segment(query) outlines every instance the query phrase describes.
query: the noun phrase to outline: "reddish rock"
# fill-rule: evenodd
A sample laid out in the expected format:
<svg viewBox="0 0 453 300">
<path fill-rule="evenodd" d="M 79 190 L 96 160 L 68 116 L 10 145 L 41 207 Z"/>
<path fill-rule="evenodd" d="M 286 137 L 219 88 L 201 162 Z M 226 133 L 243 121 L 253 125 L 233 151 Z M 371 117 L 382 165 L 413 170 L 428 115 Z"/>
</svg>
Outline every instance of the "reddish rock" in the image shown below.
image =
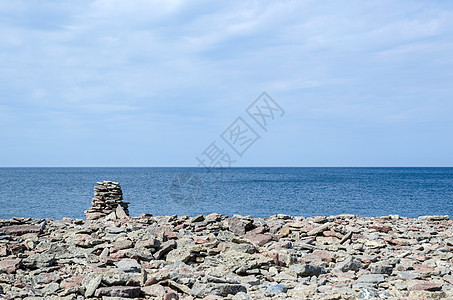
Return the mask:
<svg viewBox="0 0 453 300">
<path fill-rule="evenodd" d="M 170 292 L 172 291 L 168 292 L 164 295 L 163 300 L 178 300 L 179 298 L 178 294 L 175 292 Z"/>
<path fill-rule="evenodd" d="M 429 259 L 427 256 L 415 256 L 414 259 L 417 260 L 421 262 L 423 262 Z"/>
<path fill-rule="evenodd" d="M 261 226 L 259 227 L 258 227 L 250 231 L 249 233 L 256 234 L 264 234 L 262 233 L 266 232 L 267 228 L 266 228 L 262 226 Z"/>
<path fill-rule="evenodd" d="M 106 216 L 106 214 L 105 213 L 95 212 L 87 212 L 86 214 L 85 212 L 86 219 L 89 220 L 95 220 Z"/>
<path fill-rule="evenodd" d="M 194 232 L 198 232 L 206 230 L 208 228 L 205 226 L 200 226 L 202 227 L 198 227 L 194 229 Z"/>
<path fill-rule="evenodd" d="M 40 226 L 32 225 L 12 225 L 14 226 L 10 226 L 2 227 L 1 229 L 5 234 L 10 235 L 18 236 L 19 235 L 23 235 L 29 233 L 39 233 L 41 232 L 41 228 Z"/>
<path fill-rule="evenodd" d="M 257 234 L 247 233 L 244 237 L 251 241 L 257 245 L 260 246 L 262 246 L 273 240 L 273 236 L 268 234 Z"/>
<path fill-rule="evenodd" d="M 326 251 L 320 250 L 314 250 L 312 254 L 317 256 L 321 258 L 322 260 L 323 261 L 328 262 L 332 262 L 332 257 L 330 253 Z"/>
<path fill-rule="evenodd" d="M 186 224 L 181 224 L 176 226 L 174 226 L 176 227 L 173 229 L 178 230 L 185 228 L 186 226 Z"/>
<path fill-rule="evenodd" d="M 316 255 L 312 254 L 309 254 L 305 255 L 299 260 L 303 263 L 314 263 L 316 264 L 322 262 L 322 258 Z"/>
<path fill-rule="evenodd" d="M 419 284 L 415 285 L 410 289 L 413 290 L 417 290 L 434 291 L 439 291 L 442 289 L 442 285 L 441 284 L 431 283 L 422 283 L 424 284 Z"/>
<path fill-rule="evenodd" d="M 329 231 L 324 231 L 323 234 L 325 237 L 336 237 L 337 233 L 335 231 L 327 230 Z"/>
<path fill-rule="evenodd" d="M 387 225 L 380 224 L 376 224 L 369 227 L 373 229 L 374 229 L 379 232 L 388 233 L 391 229 L 391 227 Z"/>
<path fill-rule="evenodd" d="M 65 279 L 60 283 L 60 286 L 65 289 L 69 289 L 75 287 L 80 287 L 83 279 L 84 279 L 85 276 L 72 276 L 72 277 Z"/>
<path fill-rule="evenodd" d="M 315 229 L 315 225 L 314 227 L 312 224 L 305 222 L 301 223 L 305 226 L 300 227 L 299 230 L 301 232 L 307 233 L 310 232 Z"/>
<path fill-rule="evenodd" d="M 19 259 L 7 259 L 0 261 L 0 270 L 3 270 L 7 272 L 8 273 L 15 273 L 20 266 L 21 260 Z"/>
<path fill-rule="evenodd" d="M 194 240 L 195 243 L 198 244 L 202 244 L 209 243 L 209 240 L 207 238 L 195 237 Z"/>
<path fill-rule="evenodd" d="M 121 250 L 115 251 L 115 253 L 110 253 L 110 257 L 114 259 L 120 259 L 125 258 L 127 257 L 127 253 L 131 250 L 129 249 L 125 249 Z"/>
<path fill-rule="evenodd" d="M 385 241 L 391 244 L 396 245 L 402 246 L 406 246 L 410 245 L 409 241 L 401 239 L 398 239 L 386 238 Z"/>
<path fill-rule="evenodd" d="M 90 235 L 86 234 L 79 234 L 73 239 L 76 241 L 85 241 L 91 237 Z"/>
<path fill-rule="evenodd" d="M 413 267 L 416 272 L 430 272 L 434 271 L 434 268 L 432 267 L 421 264 L 414 264 Z"/>
<path fill-rule="evenodd" d="M 60 282 L 61 280 L 61 276 L 55 273 L 41 273 L 39 274 L 34 276 L 36 283 L 41 284 L 48 284 L 54 282 Z"/>
<path fill-rule="evenodd" d="M 156 278 L 155 277 L 151 277 L 149 278 L 145 281 L 144 286 L 150 286 L 157 283 L 158 282 Z"/>
<path fill-rule="evenodd" d="M 263 255 L 272 259 L 273 259 L 274 264 L 278 266 L 284 266 L 286 265 L 284 261 L 282 260 L 277 252 L 271 251 L 273 252 L 264 253 Z"/>
<path fill-rule="evenodd" d="M 166 231 L 168 232 L 164 232 L 164 237 L 168 240 L 173 240 L 178 239 L 178 236 L 176 232 L 172 231 Z"/>
<path fill-rule="evenodd" d="M 360 260 L 365 264 L 370 264 L 371 262 L 371 260 L 369 258 L 365 257 L 360 257 Z"/>
<path fill-rule="evenodd" d="M 208 255 L 216 255 L 220 253 L 221 253 L 221 249 L 217 248 L 212 248 L 207 250 Z"/>
<path fill-rule="evenodd" d="M 158 297 L 158 298 L 162 299 L 164 296 L 166 292 L 165 288 L 162 285 L 158 284 L 151 284 L 153 285 L 146 286 L 141 289 L 144 294 L 148 296 Z"/>
</svg>

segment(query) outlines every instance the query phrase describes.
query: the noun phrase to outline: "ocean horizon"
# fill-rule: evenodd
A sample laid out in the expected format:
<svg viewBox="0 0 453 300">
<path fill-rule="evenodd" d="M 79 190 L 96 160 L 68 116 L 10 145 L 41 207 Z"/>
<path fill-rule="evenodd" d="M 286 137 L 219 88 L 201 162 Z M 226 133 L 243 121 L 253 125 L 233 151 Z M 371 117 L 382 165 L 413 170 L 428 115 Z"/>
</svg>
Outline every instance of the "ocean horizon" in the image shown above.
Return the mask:
<svg viewBox="0 0 453 300">
<path fill-rule="evenodd" d="M 93 194 L 93 187 L 97 181 L 108 180 L 117 181 L 121 184 L 125 201 L 131 202 L 129 209 L 133 217 L 145 212 L 155 215 L 187 215 L 192 216 L 212 213 L 250 215 L 254 217 L 267 217 L 277 214 L 286 214 L 294 216 L 335 215 L 346 213 L 367 216 L 380 216 L 394 214 L 406 217 L 417 217 L 423 215 L 453 215 L 453 167 L 241 167 L 222 169 L 217 169 L 210 173 L 203 168 L 181 167 L 1 167 L 0 172 L 0 218 L 23 217 L 60 219 L 64 217 L 83 218 L 83 212 L 89 208 Z M 196 183 L 188 186 L 180 183 L 189 178 Z"/>
</svg>

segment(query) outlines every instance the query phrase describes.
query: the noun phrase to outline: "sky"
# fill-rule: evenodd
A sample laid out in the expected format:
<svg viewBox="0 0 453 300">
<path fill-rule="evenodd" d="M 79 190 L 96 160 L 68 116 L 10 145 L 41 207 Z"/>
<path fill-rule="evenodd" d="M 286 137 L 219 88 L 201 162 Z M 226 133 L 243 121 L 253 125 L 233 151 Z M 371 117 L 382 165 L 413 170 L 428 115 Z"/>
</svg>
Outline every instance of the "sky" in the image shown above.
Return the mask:
<svg viewBox="0 0 453 300">
<path fill-rule="evenodd" d="M 301 167 L 346 166 L 453 166 L 453 1 L 443 1 L 159 1 L 155 0 L 103 1 L 0 1 L 0 167 L 30 167 L 199 166 L 198 158 L 214 158 L 213 143 L 218 154 L 229 155 L 231 166 L 296 166 Z M 222 136 L 239 117 L 260 137 L 240 156 Z M 245 111 L 265 91 L 285 111 L 269 118 L 265 130 Z"/>
</svg>

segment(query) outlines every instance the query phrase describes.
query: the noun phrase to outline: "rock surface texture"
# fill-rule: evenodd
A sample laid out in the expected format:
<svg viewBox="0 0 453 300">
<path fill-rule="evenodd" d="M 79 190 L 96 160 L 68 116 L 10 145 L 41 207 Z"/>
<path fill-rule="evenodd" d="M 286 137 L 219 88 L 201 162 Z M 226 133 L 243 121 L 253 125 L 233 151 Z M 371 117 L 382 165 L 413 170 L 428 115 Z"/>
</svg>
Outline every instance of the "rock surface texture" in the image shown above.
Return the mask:
<svg viewBox="0 0 453 300">
<path fill-rule="evenodd" d="M 91 206 L 89 210 L 85 211 L 85 215 L 88 220 L 93 220 L 102 218 L 115 219 L 123 219 L 128 218 L 129 214 L 128 209 L 128 202 L 123 202 L 123 196 L 120 184 L 118 182 L 106 181 L 98 182 L 94 189 L 94 197 L 92 201 Z"/>
<path fill-rule="evenodd" d="M 51 220 L 14 218 L 9 220 L 0 220 L 0 299 L 122 299 L 129 298 L 152 299 L 393 299 L 453 299 L 453 222 L 445 217 L 424 217 L 417 219 L 402 218 L 395 215 L 371 218 L 346 215 L 307 218 L 276 215 L 266 219 L 238 216 L 229 217 L 217 214 L 191 217 L 141 215 L 129 218 L 106 218 L 120 205 L 127 214 L 127 207 L 121 204 L 121 191 L 117 183 L 103 182 L 97 186 L 93 209 L 87 213 L 103 214 L 101 218 Z"/>
</svg>

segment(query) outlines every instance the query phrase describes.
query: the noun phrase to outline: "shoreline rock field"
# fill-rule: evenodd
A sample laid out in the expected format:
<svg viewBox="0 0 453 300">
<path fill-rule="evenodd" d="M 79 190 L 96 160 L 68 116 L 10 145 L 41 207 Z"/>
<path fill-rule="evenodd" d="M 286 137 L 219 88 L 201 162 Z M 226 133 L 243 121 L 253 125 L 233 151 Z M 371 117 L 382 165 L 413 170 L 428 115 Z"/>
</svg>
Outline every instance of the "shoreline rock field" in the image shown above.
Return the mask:
<svg viewBox="0 0 453 300">
<path fill-rule="evenodd" d="M 155 216 L 143 214 L 137 217 L 117 218 L 104 218 L 89 220 L 65 218 L 61 220 L 14 218 L 0 221 L 0 299 L 122 299 L 126 298 L 147 299 L 423 299 L 453 299 L 453 223 L 448 216 L 429 216 L 412 219 L 395 215 L 382 217 L 362 217 L 351 215 L 300 217 L 277 215 L 265 219 L 236 215 L 231 217 L 216 214 L 193 216 Z"/>
</svg>

